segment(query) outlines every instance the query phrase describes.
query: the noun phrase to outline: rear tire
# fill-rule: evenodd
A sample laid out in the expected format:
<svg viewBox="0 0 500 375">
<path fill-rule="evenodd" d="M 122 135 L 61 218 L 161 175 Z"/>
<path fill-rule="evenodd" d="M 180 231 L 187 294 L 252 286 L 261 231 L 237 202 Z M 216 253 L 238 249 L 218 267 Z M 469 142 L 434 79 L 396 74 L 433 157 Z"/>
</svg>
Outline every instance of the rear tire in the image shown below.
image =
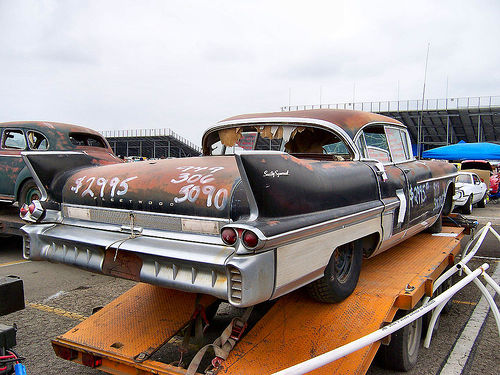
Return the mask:
<svg viewBox="0 0 500 375">
<path fill-rule="evenodd" d="M 463 206 L 462 211 L 465 214 L 471 214 L 472 212 L 473 207 L 472 200 L 472 192 L 471 194 L 465 205 Z"/>
<path fill-rule="evenodd" d="M 33 200 L 40 200 L 42 196 L 42 195 L 39 189 L 33 179 L 27 179 L 23 184 L 20 191 L 19 196 L 18 202 L 20 207 L 25 203 L 29 205 Z"/>
<path fill-rule="evenodd" d="M 312 298 L 320 302 L 331 303 L 340 302 L 349 296 L 354 290 L 357 284 L 361 268 L 362 258 L 362 249 L 354 242 L 337 247 L 332 255 L 328 264 L 325 269 L 323 277 L 311 283 L 306 287 L 309 294 Z"/>
<path fill-rule="evenodd" d="M 397 371 L 408 371 L 414 367 L 417 362 L 422 331 L 422 319 L 420 318 L 392 334 L 389 346 L 381 345 L 377 354 L 377 359 L 380 364 L 386 368 Z M 400 319 L 408 313 L 407 311 L 399 310 L 396 314 L 394 320 Z"/>
<path fill-rule="evenodd" d="M 485 194 L 481 200 L 477 203 L 477 207 L 480 208 L 485 208 L 487 199 L 487 193 L 485 193 Z"/>
</svg>

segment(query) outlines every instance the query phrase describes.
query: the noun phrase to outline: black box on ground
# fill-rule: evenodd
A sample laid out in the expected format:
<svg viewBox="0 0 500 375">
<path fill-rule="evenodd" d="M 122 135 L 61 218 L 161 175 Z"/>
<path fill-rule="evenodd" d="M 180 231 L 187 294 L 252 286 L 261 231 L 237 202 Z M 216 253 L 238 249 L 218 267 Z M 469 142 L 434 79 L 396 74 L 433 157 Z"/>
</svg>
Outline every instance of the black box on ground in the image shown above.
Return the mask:
<svg viewBox="0 0 500 375">
<path fill-rule="evenodd" d="M 0 324 L 0 348 L 8 349 L 13 348 L 16 344 L 16 331 L 15 327 L 11 326 L 7 326 L 2 324 Z"/>
<path fill-rule="evenodd" d="M 25 308 L 23 281 L 19 277 L 15 276 L 7 276 L 5 277 L 0 277 L 0 316 L 5 315 L 21 310 Z"/>
</svg>

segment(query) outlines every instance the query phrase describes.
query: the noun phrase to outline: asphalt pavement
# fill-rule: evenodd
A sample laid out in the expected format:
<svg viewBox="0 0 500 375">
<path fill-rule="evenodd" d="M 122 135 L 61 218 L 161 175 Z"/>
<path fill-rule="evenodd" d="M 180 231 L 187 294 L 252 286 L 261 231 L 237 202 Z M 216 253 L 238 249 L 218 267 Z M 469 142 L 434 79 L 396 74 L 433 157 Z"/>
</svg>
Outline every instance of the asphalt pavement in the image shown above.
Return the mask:
<svg viewBox="0 0 500 375">
<path fill-rule="evenodd" d="M 24 282 L 26 309 L 0 317 L 0 323 L 18 326 L 16 351 L 25 358 L 28 374 L 100 374 L 100 371 L 66 361 L 55 356 L 50 343 L 51 339 L 67 331 L 91 314 L 94 307 L 103 306 L 136 284 L 135 282 L 94 274 L 63 265 L 46 262 L 31 262 L 22 260 L 21 247 L 22 242 L 19 237 L 0 238 L 0 276 L 16 275 L 22 278 Z M 476 338 L 468 332 L 468 326 L 480 300 L 481 294 L 475 285 L 470 284 L 453 297 L 451 312 L 441 317 L 438 330 L 434 335 L 429 350 L 421 346 L 418 365 L 407 374 L 451 374 L 446 366 L 454 350 L 455 343 L 465 336 L 466 341 L 472 342 L 472 351 L 466 356 L 462 356 L 459 361 L 463 366 L 463 374 L 497 375 L 500 367 L 500 343 L 498 331 L 491 311 L 483 323 L 479 322 L 479 333 Z M 499 266 L 500 256 L 500 242 L 490 233 L 476 256 L 468 265 L 473 270 L 485 262 L 491 266 L 487 273 L 492 275 Z M 475 208 L 471 217 L 478 219 L 481 226 L 490 221 L 495 230 L 500 233 L 500 205 L 490 202 L 485 209 Z M 370 375 L 393 374 L 374 362 L 368 371 Z M 497 306 L 500 299 L 496 296 Z M 462 242 L 467 242 L 468 236 Z"/>
</svg>

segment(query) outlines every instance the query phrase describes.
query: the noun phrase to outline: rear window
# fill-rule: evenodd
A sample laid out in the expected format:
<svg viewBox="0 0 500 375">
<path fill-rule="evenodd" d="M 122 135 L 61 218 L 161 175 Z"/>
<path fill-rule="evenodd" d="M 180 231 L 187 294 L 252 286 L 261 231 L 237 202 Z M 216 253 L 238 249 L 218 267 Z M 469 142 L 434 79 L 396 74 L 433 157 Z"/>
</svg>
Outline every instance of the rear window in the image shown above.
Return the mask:
<svg viewBox="0 0 500 375">
<path fill-rule="evenodd" d="M 229 155 L 242 150 L 251 151 L 251 150 L 260 151 L 281 151 L 286 152 L 298 157 L 309 155 L 324 155 L 331 159 L 340 161 L 347 160 L 352 160 L 353 154 L 344 141 L 336 133 L 319 128 L 289 124 L 251 124 L 235 127 L 230 127 L 216 131 L 208 135 L 205 147 L 205 153 L 211 155 Z"/>
<path fill-rule="evenodd" d="M 464 183 L 471 184 L 472 182 L 471 175 L 467 174 L 459 174 L 456 179 L 456 182 L 460 183 Z"/>
<path fill-rule="evenodd" d="M 462 162 L 461 169 L 465 170 L 470 169 L 476 169 L 481 170 L 492 171 L 493 169 L 490 163 L 488 162 L 482 161 L 465 161 L 467 162 Z"/>
<path fill-rule="evenodd" d="M 70 133 L 69 136 L 71 143 L 76 146 L 86 146 L 106 148 L 107 147 L 104 140 L 100 137 L 92 134 L 80 133 Z"/>
</svg>

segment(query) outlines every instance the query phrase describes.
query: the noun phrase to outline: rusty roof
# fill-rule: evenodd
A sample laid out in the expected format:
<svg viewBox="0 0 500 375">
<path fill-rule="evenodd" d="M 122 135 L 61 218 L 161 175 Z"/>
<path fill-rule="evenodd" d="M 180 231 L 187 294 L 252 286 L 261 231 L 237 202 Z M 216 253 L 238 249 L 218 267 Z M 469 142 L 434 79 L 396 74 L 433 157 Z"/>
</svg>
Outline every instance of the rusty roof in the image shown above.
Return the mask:
<svg viewBox="0 0 500 375">
<path fill-rule="evenodd" d="M 300 119 L 319 120 L 328 122 L 337 125 L 343 129 L 352 137 L 356 134 L 358 130 L 367 124 L 377 122 L 391 123 L 397 125 L 404 126 L 401 122 L 389 117 L 369 112 L 351 110 L 329 109 L 315 109 L 311 110 L 307 110 L 265 113 L 246 114 L 230 117 L 220 122 L 229 122 L 239 120 L 250 120 L 260 118 L 289 118 Z"/>
<path fill-rule="evenodd" d="M 48 121 L 15 121 L 9 122 L 0 123 L 0 128 L 15 127 L 21 127 L 34 130 L 52 129 L 56 129 L 68 133 L 73 132 L 84 133 L 88 133 L 96 135 L 102 137 L 101 134 L 94 130 L 89 128 L 77 125 Z"/>
</svg>

